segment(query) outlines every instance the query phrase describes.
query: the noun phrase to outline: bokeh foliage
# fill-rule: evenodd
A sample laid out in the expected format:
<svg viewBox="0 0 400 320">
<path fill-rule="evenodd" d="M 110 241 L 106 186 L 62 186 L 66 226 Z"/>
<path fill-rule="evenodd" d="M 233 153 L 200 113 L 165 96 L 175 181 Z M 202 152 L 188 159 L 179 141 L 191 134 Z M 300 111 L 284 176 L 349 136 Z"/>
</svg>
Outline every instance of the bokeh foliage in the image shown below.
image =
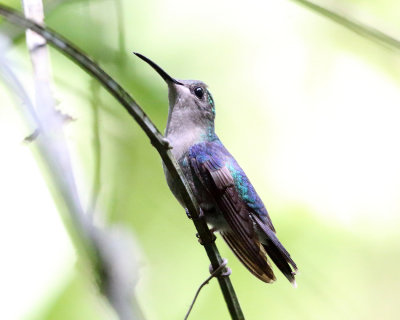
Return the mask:
<svg viewBox="0 0 400 320">
<path fill-rule="evenodd" d="M 299 266 L 298 287 L 295 291 L 280 274 L 274 285 L 265 285 L 250 275 L 218 238 L 218 243 L 233 272 L 232 279 L 247 319 L 397 319 L 400 278 L 395 269 L 400 260 L 399 212 L 400 173 L 396 160 L 400 158 L 396 143 L 400 134 L 398 126 L 400 113 L 392 106 L 399 102 L 399 53 L 371 42 L 293 3 L 250 1 L 243 3 L 206 1 L 190 4 L 186 1 L 121 1 L 122 11 L 116 1 L 58 1 L 47 14 L 46 24 L 73 41 L 97 61 L 132 94 L 160 129 L 165 127 L 167 111 L 167 88 L 159 76 L 131 54 L 133 50 L 148 55 L 177 78 L 198 78 L 209 84 L 217 106 L 217 128 L 219 135 L 247 172 L 267 206 L 280 237 Z M 62 111 L 77 119 L 66 127 L 84 201 L 89 205 L 93 181 L 98 184 L 97 213 L 106 221 L 128 226 L 136 236 L 142 254 L 137 291 L 138 299 L 148 319 L 182 319 L 197 286 L 207 277 L 208 260 L 194 237 L 194 228 L 166 186 L 159 157 L 144 134 L 120 106 L 89 77 L 53 49 L 52 58 L 56 98 Z M 88 280 L 84 268 L 70 260 L 71 274 L 66 278 L 60 273 L 60 284 L 56 295 L 44 296 L 40 306 L 26 315 L 24 319 L 109 319 L 114 317 Z M 400 25 L 397 15 L 399 4 L 393 0 L 367 1 L 333 1 L 341 11 L 389 31 L 397 30 Z M 190 319 L 227 319 L 228 315 L 217 283 L 213 282 L 201 294 Z M 9 53 L 28 72 L 23 34 L 15 37 L 15 48 Z M 98 181 L 94 177 L 100 157 L 101 173 Z M 354 80 L 351 88 L 341 86 L 349 77 Z M 19 1 L 6 1 L 18 8 Z M 376 103 L 366 104 L 367 99 L 376 99 Z"/>
</svg>

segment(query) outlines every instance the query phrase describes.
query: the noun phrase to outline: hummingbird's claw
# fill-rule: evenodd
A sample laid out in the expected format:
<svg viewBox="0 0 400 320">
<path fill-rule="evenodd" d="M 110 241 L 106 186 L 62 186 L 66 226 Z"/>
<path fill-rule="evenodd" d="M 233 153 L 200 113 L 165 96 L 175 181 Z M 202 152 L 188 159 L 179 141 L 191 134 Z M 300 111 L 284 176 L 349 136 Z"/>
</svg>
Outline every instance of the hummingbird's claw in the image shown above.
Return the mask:
<svg viewBox="0 0 400 320">
<path fill-rule="evenodd" d="M 221 264 L 215 271 L 210 263 L 209 270 L 211 275 L 217 277 L 225 277 L 231 275 L 232 272 L 230 268 L 228 267 L 227 266 L 227 259 L 223 258 L 223 262 Z"/>
<path fill-rule="evenodd" d="M 215 242 L 215 240 L 218 238 L 215 236 L 215 232 L 218 230 L 216 228 L 212 227 L 210 230 L 212 234 L 212 240 L 210 241 Z M 204 244 L 198 233 L 196 233 L 196 237 L 198 238 L 198 242 L 202 245 L 204 245 Z"/>
<path fill-rule="evenodd" d="M 201 219 L 205 217 L 204 213 L 202 208 L 200 206 L 199 210 L 199 214 L 198 218 Z"/>
<path fill-rule="evenodd" d="M 169 150 L 172 149 L 173 149 L 173 148 L 169 140 L 165 137 L 164 136 L 161 140 L 164 147 Z"/>
</svg>

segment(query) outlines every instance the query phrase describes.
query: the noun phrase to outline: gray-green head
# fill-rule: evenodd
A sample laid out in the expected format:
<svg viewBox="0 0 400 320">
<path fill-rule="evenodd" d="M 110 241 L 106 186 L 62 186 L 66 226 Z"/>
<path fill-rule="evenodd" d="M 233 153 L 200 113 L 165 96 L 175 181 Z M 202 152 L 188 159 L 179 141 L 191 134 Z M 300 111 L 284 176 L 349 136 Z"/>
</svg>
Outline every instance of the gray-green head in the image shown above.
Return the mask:
<svg viewBox="0 0 400 320">
<path fill-rule="evenodd" d="M 169 114 L 167 126 L 167 133 L 171 133 L 172 131 L 188 129 L 191 127 L 202 128 L 207 131 L 214 129 L 215 107 L 213 99 L 210 93 L 207 89 L 207 85 L 201 81 L 195 80 L 177 80 L 168 75 L 165 71 L 152 61 L 146 57 L 138 53 L 134 53 L 139 57 L 153 67 L 166 82 L 168 84 L 169 92 Z"/>
</svg>

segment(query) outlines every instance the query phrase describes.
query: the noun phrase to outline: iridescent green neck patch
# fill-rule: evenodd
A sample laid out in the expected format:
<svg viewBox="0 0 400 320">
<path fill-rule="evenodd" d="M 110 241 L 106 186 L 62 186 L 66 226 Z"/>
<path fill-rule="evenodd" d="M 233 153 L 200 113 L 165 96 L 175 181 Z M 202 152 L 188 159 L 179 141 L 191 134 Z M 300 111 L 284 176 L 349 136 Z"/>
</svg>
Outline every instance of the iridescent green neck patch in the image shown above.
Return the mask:
<svg viewBox="0 0 400 320">
<path fill-rule="evenodd" d="M 210 92 L 207 89 L 208 102 L 212 107 L 212 111 L 215 115 L 215 107 L 213 98 Z"/>
</svg>

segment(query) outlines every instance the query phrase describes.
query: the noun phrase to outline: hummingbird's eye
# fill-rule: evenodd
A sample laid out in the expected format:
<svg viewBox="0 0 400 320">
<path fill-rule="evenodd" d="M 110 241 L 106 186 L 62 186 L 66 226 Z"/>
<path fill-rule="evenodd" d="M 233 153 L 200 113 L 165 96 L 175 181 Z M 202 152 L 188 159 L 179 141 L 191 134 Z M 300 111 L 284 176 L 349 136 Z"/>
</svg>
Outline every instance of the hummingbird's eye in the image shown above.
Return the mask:
<svg viewBox="0 0 400 320">
<path fill-rule="evenodd" d="M 195 95 L 200 99 L 202 99 L 204 94 L 204 91 L 202 87 L 196 87 L 194 90 Z"/>
</svg>

